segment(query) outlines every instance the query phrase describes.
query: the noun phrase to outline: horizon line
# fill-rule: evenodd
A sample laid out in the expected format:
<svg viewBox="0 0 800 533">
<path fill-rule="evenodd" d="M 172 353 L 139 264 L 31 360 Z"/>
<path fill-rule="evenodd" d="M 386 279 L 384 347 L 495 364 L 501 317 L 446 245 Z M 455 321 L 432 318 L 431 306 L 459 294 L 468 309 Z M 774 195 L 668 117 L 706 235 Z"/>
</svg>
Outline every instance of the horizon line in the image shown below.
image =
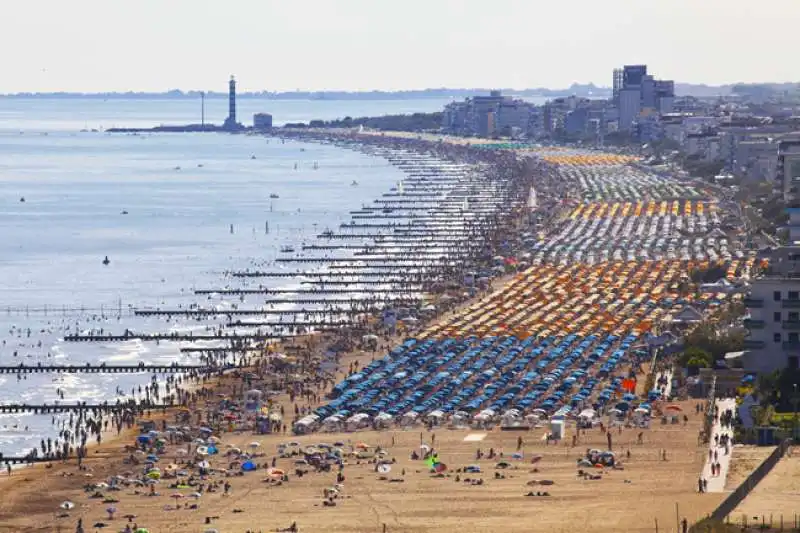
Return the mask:
<svg viewBox="0 0 800 533">
<path fill-rule="evenodd" d="M 584 89 L 591 88 L 600 92 L 607 92 L 613 89 L 609 86 L 599 86 L 591 82 L 583 83 L 575 82 L 568 87 L 559 88 L 537 87 L 518 88 L 504 87 L 434 87 L 403 89 L 313 89 L 271 90 L 267 89 L 243 91 L 236 94 L 241 96 L 254 95 L 327 94 L 333 93 L 354 95 L 361 94 L 398 94 L 409 93 L 458 92 L 487 92 L 493 90 L 512 93 L 538 92 L 547 93 L 566 93 L 577 88 Z M 175 88 L 164 90 L 133 90 L 83 91 L 53 90 L 43 91 L 23 91 L 0 93 L 0 97 L 35 96 L 54 96 L 58 95 L 73 96 L 134 95 L 198 95 L 203 93 L 207 96 L 227 96 L 228 92 L 224 90 L 180 89 Z M 715 85 L 711 84 L 675 81 L 676 85 L 703 87 L 709 89 L 729 87 L 736 85 L 783 85 L 800 84 L 794 81 L 772 82 L 738 82 Z"/>
</svg>

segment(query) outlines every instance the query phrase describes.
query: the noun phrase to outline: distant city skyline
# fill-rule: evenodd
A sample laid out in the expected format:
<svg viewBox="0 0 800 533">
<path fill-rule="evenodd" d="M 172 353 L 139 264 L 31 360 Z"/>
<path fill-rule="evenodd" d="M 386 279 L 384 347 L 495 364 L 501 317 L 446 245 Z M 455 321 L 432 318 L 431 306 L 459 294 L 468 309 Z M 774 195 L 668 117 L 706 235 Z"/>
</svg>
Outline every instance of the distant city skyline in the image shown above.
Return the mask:
<svg viewBox="0 0 800 533">
<path fill-rule="evenodd" d="M 612 68 L 625 64 L 646 63 L 662 76 L 679 82 L 718 85 L 742 82 L 800 82 L 800 75 L 785 54 L 793 48 L 794 22 L 800 18 L 800 3 L 796 0 L 766 0 L 755 9 L 747 0 L 672 0 L 666 3 L 637 0 L 574 0 L 570 2 L 510 0 L 408 0 L 399 3 L 380 0 L 138 0 L 134 2 L 99 0 L 29 0 L 6 4 L 0 28 L 0 45 L 5 51 L 0 93 L 37 92 L 161 92 L 173 89 L 224 91 L 229 74 L 236 74 L 241 91 L 409 90 L 442 87 L 566 88 L 575 82 L 610 87 Z"/>
</svg>

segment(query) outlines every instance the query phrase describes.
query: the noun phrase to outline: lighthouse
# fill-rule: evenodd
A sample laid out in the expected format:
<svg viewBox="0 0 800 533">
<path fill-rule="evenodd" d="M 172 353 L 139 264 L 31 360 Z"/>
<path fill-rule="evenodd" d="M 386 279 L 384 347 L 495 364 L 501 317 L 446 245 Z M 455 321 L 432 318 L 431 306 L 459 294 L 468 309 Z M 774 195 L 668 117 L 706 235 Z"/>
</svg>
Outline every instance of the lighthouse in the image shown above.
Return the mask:
<svg viewBox="0 0 800 533">
<path fill-rule="evenodd" d="M 243 128 L 237 123 L 236 116 L 236 81 L 234 76 L 232 75 L 229 82 L 229 114 L 223 125 L 223 129 L 230 131 L 235 131 Z"/>
</svg>

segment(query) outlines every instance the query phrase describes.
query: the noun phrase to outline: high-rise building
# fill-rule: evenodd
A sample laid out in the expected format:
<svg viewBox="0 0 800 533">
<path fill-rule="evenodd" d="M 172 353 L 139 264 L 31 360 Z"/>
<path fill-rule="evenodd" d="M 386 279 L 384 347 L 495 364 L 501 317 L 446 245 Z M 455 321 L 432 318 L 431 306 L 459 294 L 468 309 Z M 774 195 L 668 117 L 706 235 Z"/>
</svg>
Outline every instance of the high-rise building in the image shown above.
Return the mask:
<svg viewBox="0 0 800 533">
<path fill-rule="evenodd" d="M 647 65 L 627 65 L 623 67 L 623 83 L 622 87 L 625 89 L 636 88 L 641 87 L 644 78 L 647 74 Z"/>
<path fill-rule="evenodd" d="M 618 111 L 618 130 L 623 131 L 631 130 L 642 110 L 654 110 L 661 115 L 672 112 L 674 100 L 674 82 L 670 80 L 656 80 L 653 75 L 648 75 L 646 65 L 626 65 L 621 69 L 615 69 L 613 76 L 614 85 L 613 102 Z M 650 120 L 654 120 L 658 117 L 651 117 Z"/>
<path fill-rule="evenodd" d="M 638 88 L 625 88 L 620 91 L 618 108 L 619 110 L 619 131 L 630 131 L 632 128 L 641 110 L 641 90 Z"/>
<path fill-rule="evenodd" d="M 656 94 L 655 89 L 656 85 L 656 81 L 652 75 L 647 75 L 642 78 L 641 91 L 641 105 L 643 109 L 652 109 L 656 108 Z"/>
<path fill-rule="evenodd" d="M 613 97 L 612 95 L 614 105 L 618 105 L 619 93 L 623 86 L 623 70 L 619 68 L 613 70 L 613 81 L 612 85 L 613 89 Z"/>
<path fill-rule="evenodd" d="M 654 80 L 654 107 L 662 114 L 672 113 L 673 105 L 675 97 L 673 80 Z"/>
</svg>

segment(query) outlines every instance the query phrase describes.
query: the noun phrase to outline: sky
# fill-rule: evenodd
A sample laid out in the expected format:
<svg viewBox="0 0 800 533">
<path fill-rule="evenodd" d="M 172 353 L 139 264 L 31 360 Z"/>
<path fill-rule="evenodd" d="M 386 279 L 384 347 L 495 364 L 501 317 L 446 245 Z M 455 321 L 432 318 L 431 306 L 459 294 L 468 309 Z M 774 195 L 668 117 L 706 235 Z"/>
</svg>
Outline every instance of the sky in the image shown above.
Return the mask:
<svg viewBox="0 0 800 533">
<path fill-rule="evenodd" d="M 229 75 L 236 74 L 240 90 L 395 90 L 437 87 L 464 88 L 564 88 L 575 82 L 610 86 L 613 67 L 644 62 L 656 77 L 681 82 L 716 84 L 763 81 L 800 81 L 794 57 L 800 0 L 513 0 L 3 0 L 0 21 L 0 93 L 64 91 L 93 92 L 110 91 L 225 90 Z"/>
</svg>

